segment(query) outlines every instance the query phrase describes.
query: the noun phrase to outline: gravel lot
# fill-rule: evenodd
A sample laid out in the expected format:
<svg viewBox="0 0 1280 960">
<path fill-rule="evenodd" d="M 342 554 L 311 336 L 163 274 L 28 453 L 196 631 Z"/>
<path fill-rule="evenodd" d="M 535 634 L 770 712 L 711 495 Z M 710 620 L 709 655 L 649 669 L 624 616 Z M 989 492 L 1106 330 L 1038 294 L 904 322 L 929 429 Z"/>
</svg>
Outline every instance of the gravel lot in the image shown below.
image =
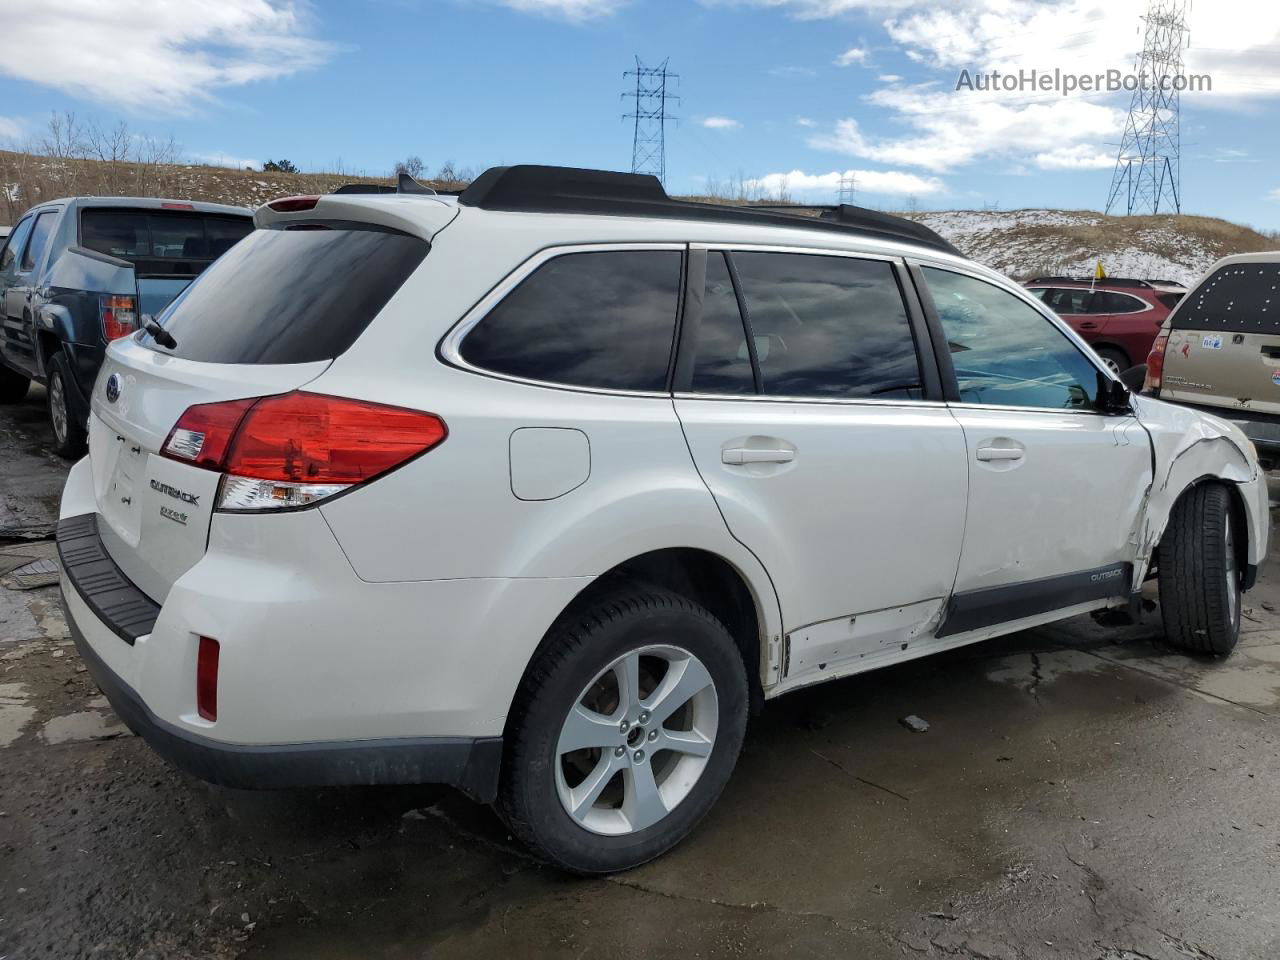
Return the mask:
<svg viewBox="0 0 1280 960">
<path fill-rule="evenodd" d="M 690 840 L 664 859 L 620 877 L 588 881 L 569 878 L 528 858 L 489 811 L 437 787 L 254 792 L 213 788 L 174 771 L 119 725 L 80 667 L 52 587 L 0 591 L 0 958 L 67 957 L 602 957 L 912 957 L 1221 960 L 1280 956 L 1280 575 L 1273 563 L 1247 601 L 1243 646 L 1225 663 L 1191 659 L 1158 646 L 1158 615 L 1139 627 L 1104 629 L 1087 618 L 789 695 L 768 705 L 751 727 L 738 771 L 716 809 Z M 52 519 L 64 466 L 46 453 L 42 392 L 0 411 L 0 577 L 15 556 L 37 556 Z M 912 732 L 899 721 L 912 714 L 929 722 L 928 732 Z"/>
</svg>

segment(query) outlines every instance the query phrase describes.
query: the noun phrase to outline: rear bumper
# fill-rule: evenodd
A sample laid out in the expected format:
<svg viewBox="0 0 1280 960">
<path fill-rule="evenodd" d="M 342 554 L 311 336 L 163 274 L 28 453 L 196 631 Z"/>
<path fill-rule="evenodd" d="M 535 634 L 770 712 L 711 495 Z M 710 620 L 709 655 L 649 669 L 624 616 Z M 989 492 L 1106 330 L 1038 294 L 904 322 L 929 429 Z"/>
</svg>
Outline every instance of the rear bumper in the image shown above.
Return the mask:
<svg viewBox="0 0 1280 960">
<path fill-rule="evenodd" d="M 496 796 L 503 742 L 501 737 L 471 738 L 444 737 L 268 745 L 230 745 L 184 731 L 156 716 L 139 697 L 94 651 L 68 609 L 67 624 L 89 673 L 124 723 L 170 763 L 208 782 L 238 788 L 282 788 L 351 785 L 441 783 L 457 787 L 479 802 L 491 803 Z"/>
</svg>

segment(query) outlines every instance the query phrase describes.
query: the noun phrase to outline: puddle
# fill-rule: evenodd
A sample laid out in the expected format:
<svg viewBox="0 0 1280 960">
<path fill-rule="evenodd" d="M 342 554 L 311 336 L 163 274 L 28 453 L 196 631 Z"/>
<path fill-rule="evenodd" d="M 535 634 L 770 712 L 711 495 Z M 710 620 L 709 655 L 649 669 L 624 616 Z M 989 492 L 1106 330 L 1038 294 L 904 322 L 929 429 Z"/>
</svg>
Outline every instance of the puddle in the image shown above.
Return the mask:
<svg viewBox="0 0 1280 960">
<path fill-rule="evenodd" d="M 0 683 L 0 748 L 7 747 L 16 741 L 22 734 L 23 730 L 36 714 L 36 707 L 28 701 L 28 693 L 26 685 L 21 683 Z"/>
</svg>

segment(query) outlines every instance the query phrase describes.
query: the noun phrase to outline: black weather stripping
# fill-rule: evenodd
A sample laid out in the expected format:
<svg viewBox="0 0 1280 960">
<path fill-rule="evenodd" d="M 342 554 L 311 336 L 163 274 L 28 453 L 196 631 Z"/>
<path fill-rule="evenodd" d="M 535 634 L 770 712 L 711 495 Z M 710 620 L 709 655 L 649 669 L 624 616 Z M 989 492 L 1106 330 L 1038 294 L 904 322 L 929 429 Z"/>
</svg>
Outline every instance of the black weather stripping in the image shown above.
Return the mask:
<svg viewBox="0 0 1280 960">
<path fill-rule="evenodd" d="M 821 209 L 822 216 L 808 216 L 771 207 L 736 206 L 670 199 L 660 181 L 653 175 L 538 165 L 519 165 L 487 169 L 459 195 L 459 204 L 495 211 L 542 213 L 568 213 L 662 218 L 738 224 L 751 224 L 830 231 L 922 246 L 959 256 L 959 251 L 935 232 L 919 223 L 849 205 Z"/>
</svg>

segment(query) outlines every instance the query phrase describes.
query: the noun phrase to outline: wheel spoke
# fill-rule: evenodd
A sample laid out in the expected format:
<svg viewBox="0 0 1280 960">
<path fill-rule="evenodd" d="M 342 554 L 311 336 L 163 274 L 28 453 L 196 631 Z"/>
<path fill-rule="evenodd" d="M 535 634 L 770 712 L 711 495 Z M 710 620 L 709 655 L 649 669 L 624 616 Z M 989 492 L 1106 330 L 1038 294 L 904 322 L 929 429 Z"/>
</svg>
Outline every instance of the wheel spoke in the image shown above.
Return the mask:
<svg viewBox="0 0 1280 960">
<path fill-rule="evenodd" d="M 640 658 L 638 653 L 632 653 L 617 663 L 615 667 L 615 674 L 618 686 L 620 713 L 625 715 L 632 707 L 640 702 L 639 684 L 640 680 Z"/>
<path fill-rule="evenodd" d="M 570 712 L 562 728 L 557 750 L 559 756 L 573 751 L 595 747 L 603 749 L 615 746 L 621 741 L 617 721 L 589 709 L 578 703 Z"/>
<path fill-rule="evenodd" d="M 575 819 L 581 821 L 586 815 L 619 769 L 619 765 L 612 753 L 603 753 L 595 767 L 580 784 L 570 790 L 570 812 Z"/>
<path fill-rule="evenodd" d="M 647 762 L 636 763 L 624 772 L 624 795 L 622 811 L 628 822 L 632 831 L 642 830 L 662 819 L 669 811 L 656 783 L 651 764 Z"/>
<path fill-rule="evenodd" d="M 698 757 L 706 757 L 710 755 L 713 745 L 711 741 L 696 730 L 686 731 L 674 731 L 661 729 L 657 739 L 651 743 L 649 748 L 651 756 L 663 750 L 669 750 Z"/>
<path fill-rule="evenodd" d="M 713 682 L 705 667 L 696 658 L 688 657 L 682 660 L 670 662 L 666 676 L 645 704 L 653 719 L 653 724 L 661 726 L 678 709 L 703 690 L 711 686 Z"/>
</svg>

